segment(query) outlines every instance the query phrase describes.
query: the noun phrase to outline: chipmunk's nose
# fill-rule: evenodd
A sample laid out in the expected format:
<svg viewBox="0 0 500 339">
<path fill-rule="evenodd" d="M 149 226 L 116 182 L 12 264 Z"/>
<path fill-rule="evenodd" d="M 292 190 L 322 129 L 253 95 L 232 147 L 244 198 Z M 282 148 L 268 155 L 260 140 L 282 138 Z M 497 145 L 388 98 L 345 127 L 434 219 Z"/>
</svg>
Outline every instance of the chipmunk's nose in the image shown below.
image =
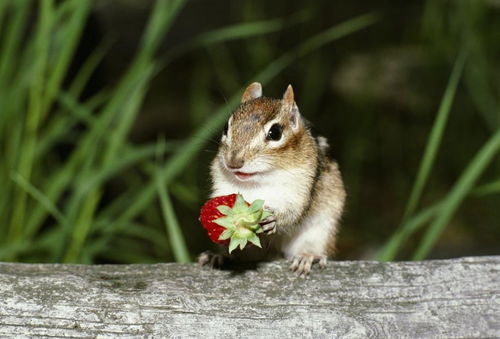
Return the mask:
<svg viewBox="0 0 500 339">
<path fill-rule="evenodd" d="M 242 157 L 238 156 L 234 153 L 225 158 L 227 167 L 232 170 L 236 170 L 242 168 L 244 164 L 244 160 Z"/>
</svg>

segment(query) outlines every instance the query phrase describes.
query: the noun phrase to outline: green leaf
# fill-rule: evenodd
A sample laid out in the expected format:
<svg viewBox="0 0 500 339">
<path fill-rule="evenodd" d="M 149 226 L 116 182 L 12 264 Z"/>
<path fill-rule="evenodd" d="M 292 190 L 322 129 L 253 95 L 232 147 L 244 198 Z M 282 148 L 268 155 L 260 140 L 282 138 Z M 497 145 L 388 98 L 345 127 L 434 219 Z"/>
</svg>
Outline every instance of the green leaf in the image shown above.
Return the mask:
<svg viewBox="0 0 500 339">
<path fill-rule="evenodd" d="M 240 240 L 239 238 L 239 244 L 240 250 L 243 250 L 246 245 L 248 242 L 249 241 L 245 238 L 241 238 Z"/>
<path fill-rule="evenodd" d="M 252 224 L 247 225 L 247 229 L 248 228 L 254 232 L 255 232 L 260 229 L 262 229 L 261 225 L 259 224 L 260 218 Z"/>
<path fill-rule="evenodd" d="M 243 197 L 240 193 L 238 193 L 236 199 L 235 203 L 233 207 L 233 211 L 235 212 L 240 211 L 245 211 L 248 207 Z"/>
<path fill-rule="evenodd" d="M 222 232 L 218 239 L 219 240 L 227 240 L 227 239 L 231 238 L 231 237 L 234 233 L 234 231 L 230 229 L 227 229 L 223 232 Z"/>
<path fill-rule="evenodd" d="M 264 204 L 264 200 L 258 199 L 251 203 L 251 205 L 249 207 L 249 212 L 251 212 L 252 213 L 262 209 L 262 208 Z"/>
<path fill-rule="evenodd" d="M 225 216 L 227 217 L 221 217 L 217 219 L 216 218 L 213 222 L 225 228 L 234 230 L 235 228 L 235 226 L 233 222 L 233 218 L 229 217 Z"/>
<path fill-rule="evenodd" d="M 273 215 L 274 214 L 269 211 L 265 210 L 264 210 L 262 216 L 261 215 L 261 220 L 264 220 L 269 217 Z"/>
<path fill-rule="evenodd" d="M 261 217 L 263 212 L 262 210 L 259 210 L 255 212 L 247 215 L 244 219 L 245 223 L 243 224 L 247 227 L 252 227 L 259 223 L 262 219 Z"/>
<path fill-rule="evenodd" d="M 260 248 L 262 248 L 260 240 L 260 239 L 254 232 L 253 236 L 248 239 L 248 241 Z"/>
<path fill-rule="evenodd" d="M 226 215 L 230 215 L 232 211 L 232 210 L 229 206 L 223 205 L 221 205 L 217 207 L 217 210 L 223 214 Z"/>
<path fill-rule="evenodd" d="M 237 238 L 231 238 L 229 246 L 229 253 L 230 253 L 235 249 L 238 247 L 239 243 L 239 239 Z"/>
</svg>

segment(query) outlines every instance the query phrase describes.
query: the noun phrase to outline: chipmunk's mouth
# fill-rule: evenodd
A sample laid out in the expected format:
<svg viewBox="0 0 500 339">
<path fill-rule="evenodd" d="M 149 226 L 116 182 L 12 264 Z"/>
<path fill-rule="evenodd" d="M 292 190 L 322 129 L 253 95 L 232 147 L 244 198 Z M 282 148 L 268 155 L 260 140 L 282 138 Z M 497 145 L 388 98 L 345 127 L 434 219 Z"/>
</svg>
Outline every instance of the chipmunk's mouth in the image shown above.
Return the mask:
<svg viewBox="0 0 500 339">
<path fill-rule="evenodd" d="M 257 174 L 256 172 L 252 173 L 247 173 L 238 171 L 234 172 L 234 173 L 237 178 L 242 181 L 250 180 L 255 174 Z"/>
</svg>

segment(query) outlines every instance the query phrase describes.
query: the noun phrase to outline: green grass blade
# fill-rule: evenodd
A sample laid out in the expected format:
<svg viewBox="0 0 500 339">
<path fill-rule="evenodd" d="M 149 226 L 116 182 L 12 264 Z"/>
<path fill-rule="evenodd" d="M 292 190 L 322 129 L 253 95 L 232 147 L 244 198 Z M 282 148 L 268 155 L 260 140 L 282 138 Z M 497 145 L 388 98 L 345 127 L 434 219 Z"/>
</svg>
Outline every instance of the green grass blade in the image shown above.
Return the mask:
<svg viewBox="0 0 500 339">
<path fill-rule="evenodd" d="M 143 244 L 137 242 L 132 239 L 126 238 L 119 238 L 113 240 L 113 246 L 109 247 L 106 251 L 100 253 L 99 257 L 118 263 L 145 264 L 152 264 L 158 261 L 151 256 L 147 254 L 147 250 Z"/>
<path fill-rule="evenodd" d="M 43 190 L 49 199 L 53 201 L 58 201 L 63 192 L 70 187 L 74 174 L 77 169 L 78 162 L 74 158 L 71 159 L 62 166 L 53 174 L 48 177 L 47 182 Z M 47 214 L 45 209 L 40 206 L 35 206 L 30 215 L 26 225 L 25 237 L 29 239 L 33 237 L 37 233 L 46 217 Z"/>
<path fill-rule="evenodd" d="M 13 244 L 3 245 L 0 249 L 0 260 L 3 261 L 7 261 L 14 257 L 18 256 L 21 252 L 25 251 L 32 248 L 31 244 L 27 242 L 18 242 Z"/>
<path fill-rule="evenodd" d="M 57 201 L 65 190 L 71 190 L 76 176 L 83 174 L 82 167 L 82 163 L 87 163 L 92 160 L 97 149 L 99 149 L 96 143 L 100 142 L 100 138 L 105 134 L 106 128 L 110 122 L 114 111 L 109 110 L 99 115 L 99 119 L 93 120 L 91 117 L 92 123 L 89 129 L 80 139 L 78 144 L 67 161 L 49 176 L 46 187 L 43 190 L 52 201 Z M 34 235 L 41 225 L 46 215 L 46 211 L 37 205 L 31 214 L 27 224 L 27 236 L 30 237 Z M 80 117 L 91 116 L 89 108 L 80 104 L 69 95 L 63 96 L 69 100 L 62 101 L 69 109 L 76 110 L 75 116 Z"/>
<path fill-rule="evenodd" d="M 41 9 L 34 42 L 35 46 L 35 52 L 37 56 L 34 63 L 32 83 L 29 94 L 28 110 L 24 128 L 24 135 L 21 147 L 23 151 L 20 155 L 17 168 L 17 172 L 24 178 L 29 181 L 31 176 L 39 126 L 41 121 L 43 101 L 43 90 L 48 59 L 53 15 L 54 15 L 53 1 L 47 0 L 40 3 Z M 23 236 L 24 230 L 27 199 L 26 192 L 19 188 L 15 193 L 13 205 L 13 212 L 10 224 L 8 238 L 11 242 L 16 242 Z"/>
<path fill-rule="evenodd" d="M 125 192 L 118 196 L 105 207 L 99 214 L 96 219 L 96 224 L 101 225 L 106 230 L 112 230 L 113 232 L 117 232 L 124 227 L 124 225 L 133 223 L 132 221 L 129 223 L 118 223 L 114 222 L 123 212 L 123 206 L 127 206 L 126 210 L 127 209 L 134 205 L 137 198 L 141 196 L 141 193 L 145 188 L 142 183 L 131 183 L 127 188 Z"/>
<path fill-rule="evenodd" d="M 40 205 L 44 207 L 56 220 L 60 222 L 64 222 L 65 218 L 61 211 L 57 207 L 46 195 L 17 173 L 13 173 L 11 176 L 12 180 L 30 195 L 34 199 L 40 203 Z"/>
<path fill-rule="evenodd" d="M 137 91 L 126 101 L 119 121 L 108 137 L 107 144 L 107 148 L 104 153 L 103 162 L 103 166 L 106 166 L 114 160 L 119 152 L 121 147 L 126 143 L 126 137 L 139 111 L 146 93 L 147 88 L 155 67 L 153 63 L 151 65 L 143 69 L 143 75 L 137 85 Z"/>
<path fill-rule="evenodd" d="M 68 93 L 74 97 L 78 98 L 84 89 L 88 82 L 90 78 L 102 61 L 111 47 L 111 43 L 108 41 L 106 41 L 103 43 L 93 51 L 85 61 L 74 78 L 69 88 Z"/>
<path fill-rule="evenodd" d="M 55 32 L 56 38 L 59 34 L 59 39 L 64 41 L 53 62 L 51 68 L 46 84 L 42 111 L 45 115 L 51 106 L 59 91 L 64 77 L 67 72 L 70 63 L 76 49 L 77 44 L 80 40 L 80 37 L 90 10 L 91 1 L 86 1 L 74 0 L 69 4 L 72 8 L 70 17 L 65 16 L 60 19 L 67 23 L 65 29 L 59 29 Z"/>
<path fill-rule="evenodd" d="M 382 261 L 387 261 L 394 260 L 399 249 L 403 243 L 415 230 L 410 227 L 413 223 L 407 223 L 408 219 L 414 212 L 420 200 L 425 184 L 427 181 L 438 151 L 451 108 L 456 91 L 463 69 L 465 61 L 465 54 L 461 54 L 457 59 L 455 63 L 433 125 L 419 169 L 415 183 L 413 187 L 399 228 L 384 246 L 376 258 Z"/>
<path fill-rule="evenodd" d="M 134 84 L 128 80 L 127 84 L 121 86 L 115 92 L 111 94 L 112 98 L 103 109 L 99 115 L 98 119 L 94 120 L 90 128 L 80 139 L 78 144 L 65 164 L 57 169 L 47 180 L 48 186 L 43 190 L 51 200 L 57 201 L 62 193 L 67 189 L 74 185 L 74 180 L 77 175 L 81 178 L 84 173 L 80 169 L 82 162 L 85 163 L 93 159 L 89 154 L 94 154 L 96 149 L 100 149 L 99 145 L 106 132 L 112 122 L 114 116 L 123 102 L 127 97 Z M 33 235 L 40 226 L 44 219 L 45 213 L 43 209 L 36 208 L 31 214 L 30 219 L 27 225 L 28 235 Z M 75 111 L 75 116 L 92 116 L 88 108 L 80 104 L 68 94 L 62 102 Z"/>
<path fill-rule="evenodd" d="M 81 249 L 87 236 L 94 218 L 93 213 L 102 194 L 101 186 L 91 189 L 86 185 L 85 178 L 90 176 L 91 171 L 81 175 L 77 181 L 76 192 L 70 200 L 69 205 L 68 214 L 75 217 L 75 221 L 68 217 L 68 224 L 66 228 L 69 232 L 70 225 L 74 224 L 71 238 L 67 253 L 65 258 L 65 262 L 74 262 L 78 260 Z M 128 99 L 124 104 L 124 109 L 120 120 L 111 133 L 107 138 L 108 144 L 104 151 L 101 167 L 106 167 L 113 163 L 113 161 L 125 143 L 125 137 L 139 109 L 145 94 L 147 86 L 153 67 L 143 69 L 143 78 L 136 84 L 136 90 Z M 80 208 L 84 216 L 80 216 L 77 212 Z"/>
<path fill-rule="evenodd" d="M 83 178 L 80 184 L 83 188 L 83 192 L 91 191 L 97 187 L 104 185 L 109 180 L 122 171 L 157 155 L 156 145 L 152 144 L 151 145 L 139 146 L 132 149 L 127 149 L 119 159 L 117 159 L 109 164 L 94 171 L 89 175 Z M 177 144 L 174 142 L 165 143 L 165 148 L 163 155 L 174 150 Z"/>
<path fill-rule="evenodd" d="M 293 14 L 287 19 L 279 18 L 274 19 L 240 23 L 224 27 L 200 34 L 192 40 L 175 47 L 164 55 L 162 65 L 164 66 L 176 58 L 188 52 L 197 48 L 210 46 L 216 44 L 233 40 L 248 38 L 271 33 L 279 31 L 285 28 L 305 21 L 310 18 L 310 11 L 301 11 Z"/>
<path fill-rule="evenodd" d="M 191 262 L 188 249 L 187 248 L 185 240 L 170 199 L 165 187 L 158 176 L 157 177 L 156 182 L 158 195 L 163 215 L 169 242 L 176 262 L 183 263 Z"/>
<path fill-rule="evenodd" d="M 126 225 L 117 232 L 116 231 L 102 228 L 95 232 L 96 239 L 87 245 L 83 250 L 92 258 L 105 252 L 108 251 L 110 239 L 114 238 L 119 235 L 122 236 L 131 237 L 151 243 L 164 255 L 169 252 L 168 241 L 166 235 L 158 230 L 143 224 L 132 223 Z"/>
<path fill-rule="evenodd" d="M 53 175 L 49 181 L 49 186 L 45 191 L 50 199 L 56 201 L 65 189 L 72 184 L 74 177 L 74 173 L 78 173 L 82 178 L 83 172 L 79 171 L 79 164 L 83 161 L 89 161 L 89 156 L 94 150 L 99 148 L 100 142 L 104 138 L 116 115 L 132 95 L 131 92 L 137 89 L 138 84 L 143 84 L 145 79 L 150 75 L 144 67 L 148 67 L 144 62 L 144 53 L 141 51 L 132 63 L 127 73 L 123 76 L 116 89 L 111 95 L 111 99 L 101 111 L 98 118 L 92 127 L 80 141 L 67 162 Z M 31 235 L 40 227 L 45 216 L 43 210 L 39 208 L 32 213 L 28 226 Z M 75 218 L 74 209 L 80 205 L 76 203 L 71 203 L 69 208 L 70 214 Z M 69 236 L 71 226 L 69 224 L 65 232 Z M 157 11 L 152 15 L 157 16 Z M 71 218 L 68 218 L 68 222 L 71 222 Z"/>
<path fill-rule="evenodd" d="M 205 47 L 209 45 L 232 40 L 253 37 L 257 35 L 261 35 L 284 30 L 282 29 L 305 21 L 310 18 L 310 13 L 303 11 L 291 15 L 289 19 L 278 18 L 274 19 L 240 23 L 217 29 L 211 31 L 200 35 L 191 42 L 190 45 L 195 46 L 203 46 Z"/>
<path fill-rule="evenodd" d="M 148 225 L 134 223 L 126 226 L 120 231 L 120 235 L 137 238 L 148 242 L 159 248 L 160 250 L 164 251 L 163 256 L 169 250 L 168 241 L 166 236 L 163 232 L 158 229 L 146 226 Z"/>
<path fill-rule="evenodd" d="M 186 0 L 157 0 L 151 12 L 152 16 L 148 22 L 145 32 L 141 41 L 141 45 L 139 50 L 138 59 L 139 62 L 146 59 L 151 58 L 162 39 L 171 26 L 186 2 Z"/>
<path fill-rule="evenodd" d="M 430 207 L 429 207 L 416 214 L 410 218 L 408 218 L 402 226 L 395 232 L 393 234 L 376 256 L 376 260 L 383 261 L 391 261 L 395 259 L 401 245 L 413 234 L 434 218 L 441 209 L 443 205 L 443 201 Z"/>
<path fill-rule="evenodd" d="M 4 24 L 6 9 L 10 2 L 10 1 L 5 0 L 0 2 L 0 36 L 3 34 Z"/>
<path fill-rule="evenodd" d="M 451 108 L 459 81 L 461 77 L 465 62 L 465 53 L 461 53 L 457 59 L 454 66 L 449 79 L 448 84 L 443 97 L 434 122 L 420 165 L 415 182 L 402 218 L 403 222 L 411 215 L 412 215 L 417 207 L 428 179 L 436 157 L 448 119 Z"/>
<path fill-rule="evenodd" d="M 366 28 L 373 24 L 378 20 L 378 16 L 374 13 L 371 13 L 359 16 L 332 27 L 314 36 L 298 46 L 296 49 L 284 55 L 272 63 L 265 69 L 254 77 L 263 84 L 267 83 L 275 77 L 293 62 L 299 58 L 332 42 Z"/>
<path fill-rule="evenodd" d="M 401 244 L 405 242 L 410 236 L 419 230 L 439 214 L 444 205 L 445 199 L 428 207 L 417 213 L 406 221 L 402 228 L 398 229 L 398 231 L 393 234 L 376 256 L 376 260 L 383 261 L 390 261 L 395 259 Z M 486 197 L 486 196 L 500 193 L 500 180 L 479 186 L 474 189 L 470 192 L 471 196 L 481 197 Z"/>
<path fill-rule="evenodd" d="M 473 196 L 481 197 L 492 194 L 496 194 L 500 193 L 500 180 L 497 180 L 490 183 L 482 185 L 476 188 L 472 191 Z"/>
<path fill-rule="evenodd" d="M 12 78 L 12 74 L 17 68 L 15 66 L 18 61 L 16 58 L 19 52 L 20 46 L 23 40 L 22 38 L 26 25 L 26 19 L 28 16 L 30 2 L 26 0 L 20 0 L 16 1 L 2 1 L 3 5 L 9 10 L 13 12 L 13 14 L 9 15 L 7 23 L 2 32 L 2 38 L 0 42 L 0 95 L 4 94 Z"/>
<path fill-rule="evenodd" d="M 109 93 L 106 91 L 99 92 L 89 99 L 82 105 L 70 94 L 63 91 L 58 95 L 58 102 L 61 106 L 59 111 L 54 114 L 54 117 L 45 123 L 45 128 L 41 132 L 35 153 L 37 158 L 43 157 L 57 142 L 63 140 L 72 141 L 76 144 L 78 143 L 75 139 L 75 134 L 71 133 L 76 124 L 83 123 L 90 127 L 98 123 L 96 118 L 93 113 L 96 108 L 104 104 L 109 98 Z"/>
<path fill-rule="evenodd" d="M 64 223 L 67 225 L 66 229 L 70 229 L 72 226 L 72 231 L 70 234 L 69 244 L 63 261 L 66 263 L 74 263 L 79 262 L 81 248 L 83 247 L 92 224 L 94 211 L 102 196 L 102 191 L 99 190 L 87 197 L 84 202 L 82 207 L 79 211 L 78 218 L 74 219 L 74 225 L 68 225 L 68 222 Z"/>
<path fill-rule="evenodd" d="M 207 47 L 207 53 L 212 63 L 216 77 L 216 81 L 221 87 L 224 92 L 232 92 L 235 88 L 239 88 L 241 86 L 242 80 L 240 76 L 241 69 L 238 68 L 230 51 L 226 44 L 220 44 L 218 45 Z"/>
<path fill-rule="evenodd" d="M 165 34 L 185 2 L 181 0 L 170 1 L 166 0 L 157 0 L 152 10 L 141 43 L 141 47 L 130 68 L 112 99 L 105 109 L 105 117 L 109 113 L 109 118 L 114 118 L 116 113 L 121 111 L 121 116 L 111 134 L 106 139 L 106 144 L 99 166 L 106 166 L 114 160 L 125 142 L 125 137 L 139 109 L 146 92 L 151 77 L 154 73 L 155 67 L 153 59 L 154 53 Z M 85 188 L 78 184 L 76 193 L 70 201 L 67 217 L 68 221 L 64 228 L 66 236 L 71 233 L 71 237 L 64 261 L 69 262 L 77 261 L 94 218 L 95 210 L 102 194 L 102 189 L 98 188 L 84 195 Z M 99 137 L 105 136 L 100 133 Z M 78 213 L 80 209 L 82 216 Z M 107 123 L 104 128 L 108 127 Z"/>
<path fill-rule="evenodd" d="M 500 148 L 500 130 L 498 130 L 481 148 L 471 161 L 449 193 L 439 214 L 430 226 L 424 236 L 419 246 L 413 256 L 413 260 L 421 260 L 426 257 L 438 239 L 444 228 L 449 222 L 463 200 L 470 191 L 477 180 L 490 163 L 499 152 Z"/>
</svg>

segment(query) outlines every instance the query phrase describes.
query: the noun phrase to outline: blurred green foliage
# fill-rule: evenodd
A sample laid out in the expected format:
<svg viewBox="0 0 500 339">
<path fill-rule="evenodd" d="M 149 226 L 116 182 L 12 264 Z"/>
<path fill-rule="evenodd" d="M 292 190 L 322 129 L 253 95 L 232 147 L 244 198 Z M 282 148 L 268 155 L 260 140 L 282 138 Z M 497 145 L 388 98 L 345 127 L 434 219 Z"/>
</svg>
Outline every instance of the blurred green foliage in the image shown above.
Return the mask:
<svg viewBox="0 0 500 339">
<path fill-rule="evenodd" d="M 396 2 L 294 1 L 208 1 L 162 0 L 142 2 L 65 0 L 55 1 L 4 0 L 0 5 L 0 260 L 35 262 L 122 263 L 170 261 L 188 262 L 209 244 L 197 221 L 198 208 L 206 198 L 208 187 L 208 164 L 215 151 L 219 130 L 237 103 L 243 87 L 253 81 L 261 81 L 268 96 L 280 96 L 288 83 L 293 83 L 301 111 L 330 140 L 346 181 L 349 196 L 348 207 L 339 240 L 340 258 L 368 257 L 383 260 L 490 253 L 499 244 L 500 160 L 499 55 L 500 9 L 495 1 L 452 0 Z"/>
</svg>

